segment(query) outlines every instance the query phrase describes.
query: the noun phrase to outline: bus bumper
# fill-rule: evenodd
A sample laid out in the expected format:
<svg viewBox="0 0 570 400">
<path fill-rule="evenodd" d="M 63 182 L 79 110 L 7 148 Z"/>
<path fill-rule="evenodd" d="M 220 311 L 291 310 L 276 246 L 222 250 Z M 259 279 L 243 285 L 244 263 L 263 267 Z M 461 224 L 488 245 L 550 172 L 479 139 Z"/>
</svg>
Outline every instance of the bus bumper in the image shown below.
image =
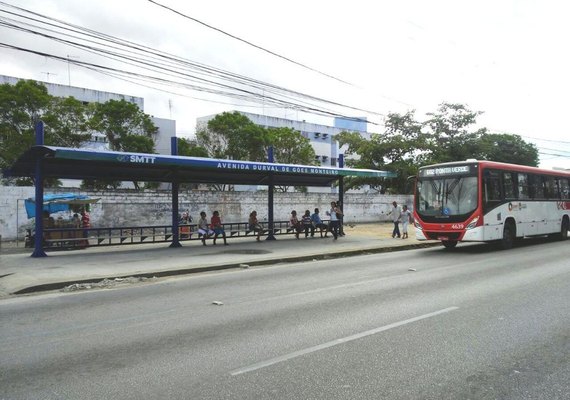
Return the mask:
<svg viewBox="0 0 570 400">
<path fill-rule="evenodd" d="M 460 232 L 462 231 L 453 231 L 445 232 L 447 231 L 438 232 L 438 236 L 445 237 L 449 235 L 451 238 L 458 237 L 457 241 L 484 241 L 484 228 L 482 226 Z M 432 238 L 426 236 L 426 231 L 419 229 L 416 226 L 415 233 L 416 239 L 420 241 L 431 240 L 439 240 L 435 238 L 435 237 L 433 232 L 429 232 Z"/>
</svg>

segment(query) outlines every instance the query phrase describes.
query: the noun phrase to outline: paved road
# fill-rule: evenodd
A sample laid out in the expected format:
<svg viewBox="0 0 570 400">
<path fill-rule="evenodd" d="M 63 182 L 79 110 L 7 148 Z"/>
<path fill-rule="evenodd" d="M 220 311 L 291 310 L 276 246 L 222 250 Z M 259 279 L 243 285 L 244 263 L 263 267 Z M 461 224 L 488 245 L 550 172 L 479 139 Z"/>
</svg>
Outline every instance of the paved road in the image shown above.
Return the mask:
<svg viewBox="0 0 570 400">
<path fill-rule="evenodd" d="M 369 399 L 570 399 L 570 250 L 567 242 L 529 242 L 513 251 L 498 251 L 484 245 L 465 245 L 450 253 L 438 248 L 210 273 L 175 279 L 166 279 L 157 284 L 77 294 L 54 294 L 8 299 L 0 302 L 0 399 Z"/>
</svg>

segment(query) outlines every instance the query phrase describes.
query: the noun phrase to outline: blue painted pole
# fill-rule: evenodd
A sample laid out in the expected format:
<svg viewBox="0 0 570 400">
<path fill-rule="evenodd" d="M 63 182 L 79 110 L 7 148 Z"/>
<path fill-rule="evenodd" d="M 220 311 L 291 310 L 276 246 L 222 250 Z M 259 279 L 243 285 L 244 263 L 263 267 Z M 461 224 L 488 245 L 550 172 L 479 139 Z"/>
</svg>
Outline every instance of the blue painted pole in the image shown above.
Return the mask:
<svg viewBox="0 0 570 400">
<path fill-rule="evenodd" d="M 342 205 L 344 206 L 344 185 L 343 178 L 342 174 L 339 178 L 339 201 L 340 199 Z M 339 154 L 338 162 L 339 168 L 344 168 L 344 156 L 343 154 Z"/>
<path fill-rule="evenodd" d="M 179 213 L 179 182 L 173 180 L 171 183 L 172 212 L 172 231 L 173 237 L 172 242 L 169 247 L 173 248 L 177 248 L 182 246 L 179 240 L 179 221 L 178 217 Z M 177 137 L 173 136 L 175 137 L 171 137 L 171 155 L 178 155 L 178 146 Z"/>
<path fill-rule="evenodd" d="M 34 250 L 31 257 L 38 258 L 47 256 L 43 249 L 43 238 L 44 234 L 43 229 L 43 199 L 44 195 L 42 159 L 38 157 L 35 167 L 35 180 L 34 184 L 35 188 L 35 223 L 34 246 Z M 44 144 L 44 125 L 43 121 L 38 120 L 35 125 L 35 133 L 36 145 L 40 146 Z"/>
<path fill-rule="evenodd" d="M 274 194 L 273 173 L 268 171 L 269 176 L 268 193 L 268 227 L 269 231 L 266 240 L 276 240 L 274 233 Z M 268 163 L 274 163 L 274 155 L 273 150 L 274 152 L 273 145 L 268 148 Z"/>
<path fill-rule="evenodd" d="M 346 208 L 344 202 L 344 184 L 343 179 L 344 179 L 343 175 L 340 175 L 339 180 L 339 199 L 341 211 L 345 214 L 346 212 Z M 344 168 L 344 156 L 343 154 L 339 154 L 338 163 L 340 169 Z M 339 234 L 344 237 L 343 221 L 344 215 L 340 219 L 339 228 Z"/>
</svg>

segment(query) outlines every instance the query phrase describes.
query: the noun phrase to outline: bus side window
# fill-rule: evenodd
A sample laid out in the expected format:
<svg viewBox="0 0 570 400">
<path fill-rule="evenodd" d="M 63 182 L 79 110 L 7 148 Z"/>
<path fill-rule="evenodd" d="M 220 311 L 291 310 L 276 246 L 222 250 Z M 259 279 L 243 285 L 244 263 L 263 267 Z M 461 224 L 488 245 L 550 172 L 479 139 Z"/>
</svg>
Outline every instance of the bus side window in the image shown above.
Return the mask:
<svg viewBox="0 0 570 400">
<path fill-rule="evenodd" d="M 530 195 L 532 199 L 543 199 L 545 198 L 544 193 L 544 187 L 542 179 L 540 175 L 529 175 L 530 185 Z"/>
<path fill-rule="evenodd" d="M 559 199 L 558 185 L 556 183 L 554 177 L 550 176 L 543 176 L 544 186 L 545 198 L 550 199 Z"/>
<path fill-rule="evenodd" d="M 505 199 L 516 199 L 517 197 L 516 187 L 515 182 L 515 173 L 509 172 L 503 172 L 503 187 L 504 195 Z"/>
<path fill-rule="evenodd" d="M 521 199 L 527 199 L 530 197 L 529 194 L 529 186 L 528 175 L 525 173 L 518 173 L 518 198 Z"/>
<path fill-rule="evenodd" d="M 560 190 L 561 198 L 565 200 L 566 200 L 570 199 L 570 183 L 568 178 L 560 178 L 559 185 L 560 183 Z"/>
</svg>

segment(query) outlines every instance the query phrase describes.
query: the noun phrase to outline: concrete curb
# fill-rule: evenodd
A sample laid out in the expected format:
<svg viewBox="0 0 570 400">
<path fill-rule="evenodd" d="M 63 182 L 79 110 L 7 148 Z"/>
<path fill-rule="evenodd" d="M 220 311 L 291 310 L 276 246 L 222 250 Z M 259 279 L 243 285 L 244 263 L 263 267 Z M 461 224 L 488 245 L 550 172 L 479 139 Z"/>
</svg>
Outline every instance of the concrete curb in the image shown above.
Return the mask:
<svg viewBox="0 0 570 400">
<path fill-rule="evenodd" d="M 334 253 L 308 255 L 267 259 L 248 262 L 231 263 L 202 267 L 195 267 L 152 272 L 113 276 L 109 276 L 102 278 L 87 279 L 55 282 L 32 286 L 21 289 L 9 294 L 11 295 L 17 295 L 59 290 L 73 284 L 99 283 L 106 279 L 125 278 L 131 277 L 138 278 L 168 277 L 173 276 L 229 269 L 243 268 L 242 265 L 257 266 L 282 263 L 292 263 L 306 261 L 334 259 L 366 254 L 375 254 L 439 246 L 442 245 L 438 242 L 429 242 L 425 243 L 420 243 L 389 247 L 378 247 L 350 250 L 341 251 Z"/>
</svg>

